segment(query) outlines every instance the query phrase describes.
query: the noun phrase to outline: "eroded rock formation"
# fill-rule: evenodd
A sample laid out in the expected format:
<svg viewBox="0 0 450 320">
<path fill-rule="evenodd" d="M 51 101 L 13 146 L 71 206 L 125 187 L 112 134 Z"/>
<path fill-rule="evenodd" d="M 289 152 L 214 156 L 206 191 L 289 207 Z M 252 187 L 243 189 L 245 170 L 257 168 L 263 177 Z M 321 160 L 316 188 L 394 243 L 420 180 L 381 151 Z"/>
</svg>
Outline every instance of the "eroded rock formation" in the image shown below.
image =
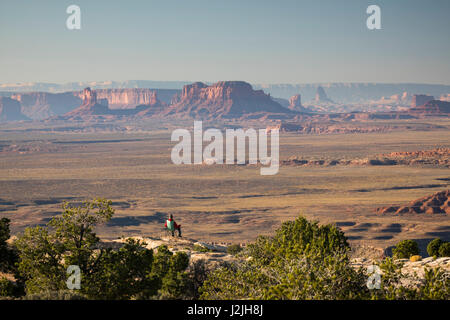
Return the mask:
<svg viewBox="0 0 450 320">
<path fill-rule="evenodd" d="M 139 118 L 161 112 L 166 106 L 157 99 L 156 92 L 151 93 L 148 97 L 152 97 L 147 101 L 148 104 L 139 105 L 134 108 L 125 108 L 113 109 L 109 108 L 109 102 L 108 98 L 103 98 L 99 99 L 96 91 L 86 87 L 80 95 L 83 102 L 81 106 L 57 118 L 60 119 L 67 120 L 71 119 L 78 120 L 92 120 L 100 117 L 105 118 L 126 117 L 134 117 Z"/>
<path fill-rule="evenodd" d="M 309 110 L 303 107 L 301 103 L 301 96 L 302 95 L 298 94 L 293 96 L 289 99 L 289 104 L 288 108 L 291 110 L 299 112 L 308 112 Z"/>
<path fill-rule="evenodd" d="M 0 97 L 0 122 L 12 121 L 29 120 L 31 120 L 27 117 L 21 112 L 21 108 L 20 103 L 16 100 L 6 97 Z"/>
<path fill-rule="evenodd" d="M 420 106 L 421 106 L 432 100 L 434 100 L 434 97 L 432 96 L 421 94 L 415 94 L 414 96 L 413 94 L 411 106 L 413 108 Z"/>
<path fill-rule="evenodd" d="M 450 112 L 450 102 L 443 101 L 437 100 L 431 100 L 422 105 L 418 106 L 419 107 L 410 108 L 409 111 L 411 113 L 425 116 L 434 115 L 448 115 Z"/>
<path fill-rule="evenodd" d="M 375 211 L 380 214 L 394 214 L 398 215 L 405 214 L 450 214 L 450 190 L 446 190 L 412 201 L 408 204 L 401 206 L 391 206 L 379 208 Z"/>
<path fill-rule="evenodd" d="M 199 82 L 184 86 L 183 91 L 172 100 L 172 105 L 163 115 L 170 115 L 187 116 L 200 119 L 223 118 L 239 118 L 245 116 L 253 115 L 256 117 L 262 117 L 268 114 L 293 114 L 293 112 L 283 107 L 278 103 L 272 100 L 270 96 L 265 94 L 262 90 L 253 90 L 250 84 L 240 81 L 222 81 L 209 86 L 203 83 Z"/>
<path fill-rule="evenodd" d="M 320 103 L 325 102 L 329 103 L 333 102 L 327 95 L 323 87 L 318 85 L 315 97 L 315 102 Z"/>
</svg>

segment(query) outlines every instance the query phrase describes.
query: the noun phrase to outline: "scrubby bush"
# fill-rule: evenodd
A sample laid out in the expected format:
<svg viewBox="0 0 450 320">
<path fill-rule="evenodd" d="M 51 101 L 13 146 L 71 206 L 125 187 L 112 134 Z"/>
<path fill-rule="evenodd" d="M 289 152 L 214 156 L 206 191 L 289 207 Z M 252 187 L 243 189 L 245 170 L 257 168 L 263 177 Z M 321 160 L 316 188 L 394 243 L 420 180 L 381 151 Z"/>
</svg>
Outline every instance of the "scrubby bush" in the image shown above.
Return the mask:
<svg viewBox="0 0 450 320">
<path fill-rule="evenodd" d="M 193 251 L 206 253 L 207 252 L 211 252 L 212 250 L 204 246 L 197 244 L 195 244 L 192 249 Z"/>
<path fill-rule="evenodd" d="M 442 244 L 441 245 L 439 249 L 439 257 L 450 257 L 450 242 L 446 242 Z"/>
<path fill-rule="evenodd" d="M 189 283 L 188 273 L 186 271 L 189 264 L 189 256 L 184 252 L 178 252 L 175 254 L 168 250 L 167 246 L 162 246 L 158 247 L 157 252 L 154 256 L 154 259 L 151 272 L 148 275 L 149 278 L 156 282 L 158 290 L 156 298 L 163 299 L 187 298 L 186 294 Z M 147 294 L 147 298 L 151 298 L 151 294 Z"/>
<path fill-rule="evenodd" d="M 0 277 L 0 297 L 10 297 L 14 295 L 14 283 L 5 277 Z"/>
<path fill-rule="evenodd" d="M 0 221 L 0 272 L 14 272 L 15 267 L 14 266 L 17 261 L 17 252 L 12 248 L 8 245 L 7 241 L 10 237 L 10 220 L 7 218 L 2 218 Z"/>
<path fill-rule="evenodd" d="M 431 300 L 446 300 L 450 299 L 450 279 L 449 274 L 440 267 L 434 268 L 425 268 L 425 274 L 424 279 L 420 280 L 413 276 L 413 278 L 402 272 L 403 263 L 390 258 L 387 258 L 378 265 L 382 272 L 381 285 L 380 289 L 371 291 L 371 299 L 406 300 Z"/>
<path fill-rule="evenodd" d="M 416 290 L 416 294 L 415 299 L 430 300 L 450 300 L 450 274 L 441 268 L 436 268 L 432 269 L 426 268 L 425 273 L 424 283 Z"/>
<path fill-rule="evenodd" d="M 380 289 L 369 290 L 366 284 L 369 276 L 366 270 L 353 268 L 348 255 L 350 248 L 344 233 L 333 225 L 319 225 L 302 217 L 283 224 L 272 237 L 260 237 L 240 254 L 236 262 L 224 264 L 213 270 L 203 261 L 190 263 L 188 254 L 182 252 L 172 253 L 167 246 L 160 246 L 155 251 L 147 249 L 143 242 L 129 238 L 119 250 L 102 247 L 94 231 L 96 224 L 110 220 L 113 213 L 108 200 L 97 200 L 76 208 L 65 205 L 63 215 L 53 219 L 46 227 L 27 228 L 15 243 L 19 254 L 19 260 L 15 284 L 7 279 L 0 279 L 0 295 L 17 296 L 18 283 L 25 282 L 26 292 L 24 299 L 182 299 L 400 299 L 450 299 L 450 277 L 441 269 L 426 270 L 425 280 L 413 283 L 402 273 L 400 261 L 388 258 L 381 263 L 382 279 Z M 80 290 L 67 291 L 67 266 L 72 264 L 79 265 L 82 273 Z M 410 257 L 418 249 L 415 241 L 401 241 L 394 252 Z"/>
<path fill-rule="evenodd" d="M 96 263 L 90 271 L 82 277 L 81 291 L 89 297 L 96 299 L 129 299 L 145 290 L 148 296 L 156 295 L 158 287 L 156 279 L 147 276 L 152 269 L 153 257 L 153 251 L 144 248 L 144 243 L 133 239 L 128 239 L 122 248 L 118 250 L 106 249 L 94 254 Z"/>
<path fill-rule="evenodd" d="M 82 294 L 81 294 L 76 290 L 61 290 L 59 291 L 44 291 L 37 293 L 25 295 L 22 299 L 23 300 L 87 300 L 87 297 Z"/>
<path fill-rule="evenodd" d="M 156 253 L 146 248 L 145 243 L 130 239 L 118 250 L 102 247 L 94 231 L 96 225 L 109 221 L 114 213 L 110 201 L 100 199 L 86 202 L 78 207 L 72 207 L 67 204 L 62 205 L 64 212 L 59 216 L 52 219 L 46 227 L 27 228 L 18 238 L 15 243 L 20 259 L 18 265 L 18 277 L 24 281 L 28 299 L 49 296 L 58 300 L 59 294 L 65 295 L 67 290 L 67 268 L 70 264 L 79 266 L 81 273 L 81 288 L 77 293 L 90 299 L 177 298 L 185 298 L 189 279 L 186 269 L 189 263 L 189 258 L 186 253 L 173 254 L 164 246 L 159 247 Z"/>
<path fill-rule="evenodd" d="M 207 279 L 212 270 L 212 266 L 207 264 L 207 263 L 204 259 L 200 259 L 192 262 L 190 264 L 187 271 L 188 275 L 188 283 L 187 287 L 188 289 L 187 296 L 193 299 L 199 299 L 200 295 L 199 290 Z"/>
<path fill-rule="evenodd" d="M 244 259 L 219 268 L 212 272 L 200 290 L 202 299 L 346 299 L 450 299 L 450 286 L 448 274 L 438 268 L 426 270 L 425 279 L 421 281 L 402 272 L 403 263 L 388 257 L 379 264 L 380 289 L 368 289 L 367 284 L 369 277 L 368 271 L 361 268 L 357 269 L 351 265 L 348 255 L 349 247 L 343 233 L 331 225 L 320 226 L 301 217 L 294 221 L 284 223 L 273 237 L 260 237 L 243 252 Z M 397 252 L 409 257 L 418 250 L 414 242 L 406 241 L 399 244 Z"/>
<path fill-rule="evenodd" d="M 441 239 L 437 238 L 433 240 L 429 242 L 429 243 L 427 246 L 427 253 L 432 257 L 438 257 L 439 255 L 439 249 L 443 242 Z"/>
<path fill-rule="evenodd" d="M 420 254 L 419 253 L 419 249 L 418 244 L 416 241 L 412 240 L 401 240 L 396 246 L 393 250 L 393 254 L 395 258 L 400 259 L 409 259 L 411 256 Z"/>
<path fill-rule="evenodd" d="M 259 237 L 255 243 L 248 246 L 246 251 L 247 259 L 235 264 L 219 268 L 212 273 L 201 289 L 203 299 L 345 299 L 360 298 L 369 293 L 365 285 L 366 277 L 362 270 L 356 270 L 351 267 L 347 254 L 349 246 L 343 233 L 333 225 L 319 226 L 317 222 L 309 222 L 304 217 L 300 217 L 294 221 L 284 223 L 277 231 L 274 237 Z"/>
<path fill-rule="evenodd" d="M 242 251 L 242 247 L 238 244 L 232 244 L 227 247 L 227 253 L 231 255 L 235 255 Z"/>
</svg>

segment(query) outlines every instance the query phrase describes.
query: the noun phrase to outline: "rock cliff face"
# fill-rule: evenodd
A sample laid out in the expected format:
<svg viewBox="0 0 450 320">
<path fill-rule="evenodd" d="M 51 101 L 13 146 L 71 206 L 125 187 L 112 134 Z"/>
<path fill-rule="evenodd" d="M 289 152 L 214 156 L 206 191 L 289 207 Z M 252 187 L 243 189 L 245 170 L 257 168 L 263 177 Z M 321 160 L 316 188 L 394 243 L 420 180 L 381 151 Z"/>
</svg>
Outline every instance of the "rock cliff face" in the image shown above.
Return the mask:
<svg viewBox="0 0 450 320">
<path fill-rule="evenodd" d="M 138 118 L 146 116 L 150 116 L 157 112 L 161 112 L 166 106 L 157 99 L 156 91 L 147 96 L 152 98 L 147 101 L 149 104 L 140 105 L 133 108 L 127 108 L 113 109 L 109 108 L 109 102 L 108 95 L 104 98 L 99 99 L 97 92 L 86 87 L 80 95 L 83 102 L 82 105 L 58 118 L 58 119 L 69 120 L 69 119 L 76 120 L 93 120 L 99 117 L 104 118 L 112 118 L 124 116 L 129 117 L 136 117 Z"/>
<path fill-rule="evenodd" d="M 415 107 L 409 109 L 409 112 L 415 114 L 427 116 L 428 115 L 446 115 L 450 114 L 450 102 L 443 101 L 437 100 L 431 100 L 422 105 Z"/>
<path fill-rule="evenodd" d="M 293 112 L 283 107 L 278 103 L 272 100 L 270 96 L 265 94 L 262 90 L 253 90 L 250 84 L 240 81 L 222 81 L 209 86 L 203 83 L 199 82 L 184 86 L 183 91 L 172 100 L 172 105 L 162 115 L 170 115 L 187 116 L 200 119 L 217 118 L 239 118 L 245 116 L 254 115 L 254 117 L 262 117 L 268 114 L 293 114 Z"/>
<path fill-rule="evenodd" d="M 389 97 L 387 97 L 383 96 L 381 99 L 377 100 L 370 101 L 369 104 L 374 105 L 378 105 L 389 106 L 387 105 L 396 106 L 403 106 L 408 107 L 412 104 L 412 99 L 411 95 L 407 92 L 403 92 L 402 94 L 395 94 Z"/>
<path fill-rule="evenodd" d="M 21 111 L 21 107 L 19 102 L 13 99 L 5 97 L 0 97 L 0 122 L 12 121 L 29 120 L 31 120 L 29 118 L 24 115 Z"/>
<path fill-rule="evenodd" d="M 320 103 L 327 102 L 325 103 L 330 103 L 334 102 L 330 99 L 329 98 L 326 93 L 322 86 L 319 86 L 317 89 L 316 95 L 315 98 L 315 102 Z"/>
<path fill-rule="evenodd" d="M 37 120 L 41 120 L 53 116 L 63 114 L 72 110 L 82 103 L 81 97 L 75 96 L 72 92 L 58 93 L 57 94 L 44 92 L 31 92 L 29 93 L 25 93 L 15 94 L 11 96 L 12 99 L 17 100 L 20 104 L 24 114 L 30 118 Z"/>
<path fill-rule="evenodd" d="M 11 98 L 18 101 L 24 114 L 32 119 L 39 120 L 45 119 L 51 117 L 65 114 L 80 106 L 83 102 L 84 91 L 77 91 L 73 92 L 56 93 L 40 92 L 19 93 L 11 95 Z M 98 104 L 108 106 L 112 109 L 134 109 L 137 105 L 158 106 L 161 98 L 163 102 L 169 103 L 174 95 L 181 90 L 163 89 L 139 89 L 131 88 L 129 89 L 107 89 L 95 90 Z"/>
<path fill-rule="evenodd" d="M 450 85 L 398 83 L 324 83 L 320 85 L 326 90 L 327 94 L 335 100 L 345 104 L 352 103 L 358 103 L 365 104 L 369 101 L 379 100 L 382 96 L 389 97 L 406 92 L 416 93 L 420 92 L 437 97 L 450 93 Z M 54 93 L 61 92 L 81 92 L 83 88 L 90 87 L 95 90 L 104 89 L 139 88 L 162 88 L 160 89 L 150 89 L 157 91 L 159 100 L 169 104 L 171 97 L 170 95 L 166 101 L 166 94 L 162 91 L 167 90 L 172 90 L 180 92 L 183 86 L 190 83 L 183 81 L 158 81 L 136 80 L 116 82 L 118 81 L 97 81 L 75 82 L 59 84 L 49 83 L 20 83 L 0 84 L 0 91 L 11 92 L 50 92 Z M 317 83 L 301 84 L 256 84 L 251 84 L 255 90 L 261 89 L 272 96 L 288 100 L 293 95 L 301 92 L 303 101 L 309 101 L 314 99 L 317 89 Z"/>
<path fill-rule="evenodd" d="M 83 90 L 81 98 L 82 98 L 83 104 L 84 105 L 93 105 L 97 104 L 97 93 L 88 87 Z"/>
<path fill-rule="evenodd" d="M 260 90 L 254 90 L 250 84 L 240 81 L 222 81 L 209 86 L 201 82 L 185 85 L 182 90 L 133 88 L 123 89 L 105 89 L 59 93 L 36 92 L 11 94 L 11 98 L 19 103 L 22 113 L 29 118 L 40 120 L 61 115 L 100 115 L 146 117 L 163 117 L 167 116 L 182 117 L 191 117 L 199 119 L 287 119 L 307 117 L 312 112 L 328 114 L 337 113 L 342 115 L 333 117 L 345 120 L 391 119 L 418 118 L 426 116 L 449 116 L 449 102 L 432 100 L 433 96 L 423 95 L 415 95 L 412 99 L 408 92 L 400 93 L 373 103 L 392 105 L 403 105 L 400 109 L 389 109 L 385 112 L 377 108 L 375 113 L 369 109 L 359 113 L 349 113 L 347 106 L 337 104 L 330 100 L 322 86 L 316 87 L 316 99 L 303 106 L 301 101 L 302 97 L 299 93 L 293 96 L 288 100 L 274 98 Z M 414 107 L 408 109 L 406 106 L 411 100 Z M 81 105 L 86 108 L 80 110 Z M 443 98 L 448 99 L 446 94 Z"/>
<path fill-rule="evenodd" d="M 139 105 L 157 105 L 160 100 L 164 102 L 169 103 L 175 94 L 179 92 L 179 90 L 149 89 L 143 89 L 132 88 L 128 89 L 105 89 L 95 90 L 97 94 L 97 99 L 106 99 L 111 109 L 132 109 Z M 84 94 L 80 91 L 79 95 L 80 97 Z"/>
<path fill-rule="evenodd" d="M 289 99 L 289 104 L 288 108 L 291 110 L 299 112 L 311 112 L 308 109 L 303 107 L 301 103 L 301 96 L 302 95 L 298 94 L 293 96 Z"/>
<path fill-rule="evenodd" d="M 67 113 L 62 117 L 65 119 L 75 119 L 79 118 L 81 119 L 85 119 L 91 116 L 102 115 L 107 115 L 112 114 L 111 110 L 107 106 L 97 103 L 97 93 L 89 88 L 85 88 L 81 95 L 82 101 L 82 105 L 75 109 Z"/>
<path fill-rule="evenodd" d="M 443 101 L 450 102 L 450 94 L 443 94 L 445 95 L 440 95 L 442 96 L 438 99 L 441 101 Z"/>
<path fill-rule="evenodd" d="M 413 108 L 420 106 L 421 106 L 432 100 L 434 100 L 434 98 L 435 97 L 426 95 L 420 94 L 415 94 L 414 96 L 413 94 L 411 106 Z"/>
</svg>

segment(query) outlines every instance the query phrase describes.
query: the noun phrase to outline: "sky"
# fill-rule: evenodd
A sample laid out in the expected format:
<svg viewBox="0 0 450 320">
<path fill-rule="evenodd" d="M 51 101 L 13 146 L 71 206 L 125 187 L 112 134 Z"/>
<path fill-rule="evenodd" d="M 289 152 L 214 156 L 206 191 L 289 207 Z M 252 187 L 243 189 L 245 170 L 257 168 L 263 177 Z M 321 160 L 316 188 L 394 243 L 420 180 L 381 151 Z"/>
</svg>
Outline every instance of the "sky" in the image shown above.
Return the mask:
<svg viewBox="0 0 450 320">
<path fill-rule="evenodd" d="M 127 80 L 196 81 L 242 80 L 254 83 L 380 82 L 389 83 L 400 82 L 450 84 L 450 1 L 446 0 L 340 0 L 272 0 L 175 0 L 147 1 L 59 0 L 50 1 L 0 0 L 0 83 L 32 82 L 123 81 Z M 378 5 L 381 9 L 381 30 L 369 30 L 366 25 L 367 16 L 366 10 L 369 5 Z M 74 4 L 81 8 L 81 30 L 67 30 L 67 7 Z"/>
</svg>

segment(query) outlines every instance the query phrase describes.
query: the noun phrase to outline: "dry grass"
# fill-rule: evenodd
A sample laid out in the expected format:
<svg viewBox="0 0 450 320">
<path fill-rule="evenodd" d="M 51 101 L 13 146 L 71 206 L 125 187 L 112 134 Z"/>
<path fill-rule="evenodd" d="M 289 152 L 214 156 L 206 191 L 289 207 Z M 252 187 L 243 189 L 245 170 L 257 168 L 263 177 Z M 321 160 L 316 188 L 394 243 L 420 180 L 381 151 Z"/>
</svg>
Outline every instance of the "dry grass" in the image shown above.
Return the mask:
<svg viewBox="0 0 450 320">
<path fill-rule="evenodd" d="M 170 130 L 163 129 L 151 131 L 143 125 L 142 132 L 112 133 L 66 133 L 9 131 L 1 135 L 0 144 L 49 142 L 58 147 L 57 151 L 24 154 L 12 153 L 0 153 L 0 215 L 12 218 L 13 232 L 20 232 L 25 226 L 44 223 L 57 213 L 62 201 L 99 197 L 105 197 L 114 201 L 117 213 L 110 225 L 99 230 L 102 235 L 111 238 L 123 235 L 150 235 L 160 232 L 161 224 L 168 213 L 174 213 L 186 236 L 206 241 L 244 242 L 253 240 L 257 235 L 269 233 L 283 221 L 294 218 L 300 213 L 323 222 L 339 223 L 354 243 L 362 242 L 385 247 L 405 238 L 431 238 L 438 234 L 448 238 L 450 221 L 447 216 L 376 216 L 373 210 L 377 207 L 405 203 L 428 194 L 448 188 L 449 181 L 441 180 L 450 177 L 449 168 L 408 166 L 281 167 L 279 174 L 272 176 L 261 176 L 256 166 L 174 166 L 170 160 Z M 442 128 L 429 131 L 416 131 L 411 129 L 422 127 L 423 123 L 389 123 L 400 128 L 388 133 L 329 135 L 307 135 L 285 134 L 281 137 L 281 159 L 297 156 L 314 159 L 357 158 L 369 157 L 382 153 L 431 149 L 437 146 L 449 146 L 450 136 L 447 120 L 434 122 Z"/>
</svg>

